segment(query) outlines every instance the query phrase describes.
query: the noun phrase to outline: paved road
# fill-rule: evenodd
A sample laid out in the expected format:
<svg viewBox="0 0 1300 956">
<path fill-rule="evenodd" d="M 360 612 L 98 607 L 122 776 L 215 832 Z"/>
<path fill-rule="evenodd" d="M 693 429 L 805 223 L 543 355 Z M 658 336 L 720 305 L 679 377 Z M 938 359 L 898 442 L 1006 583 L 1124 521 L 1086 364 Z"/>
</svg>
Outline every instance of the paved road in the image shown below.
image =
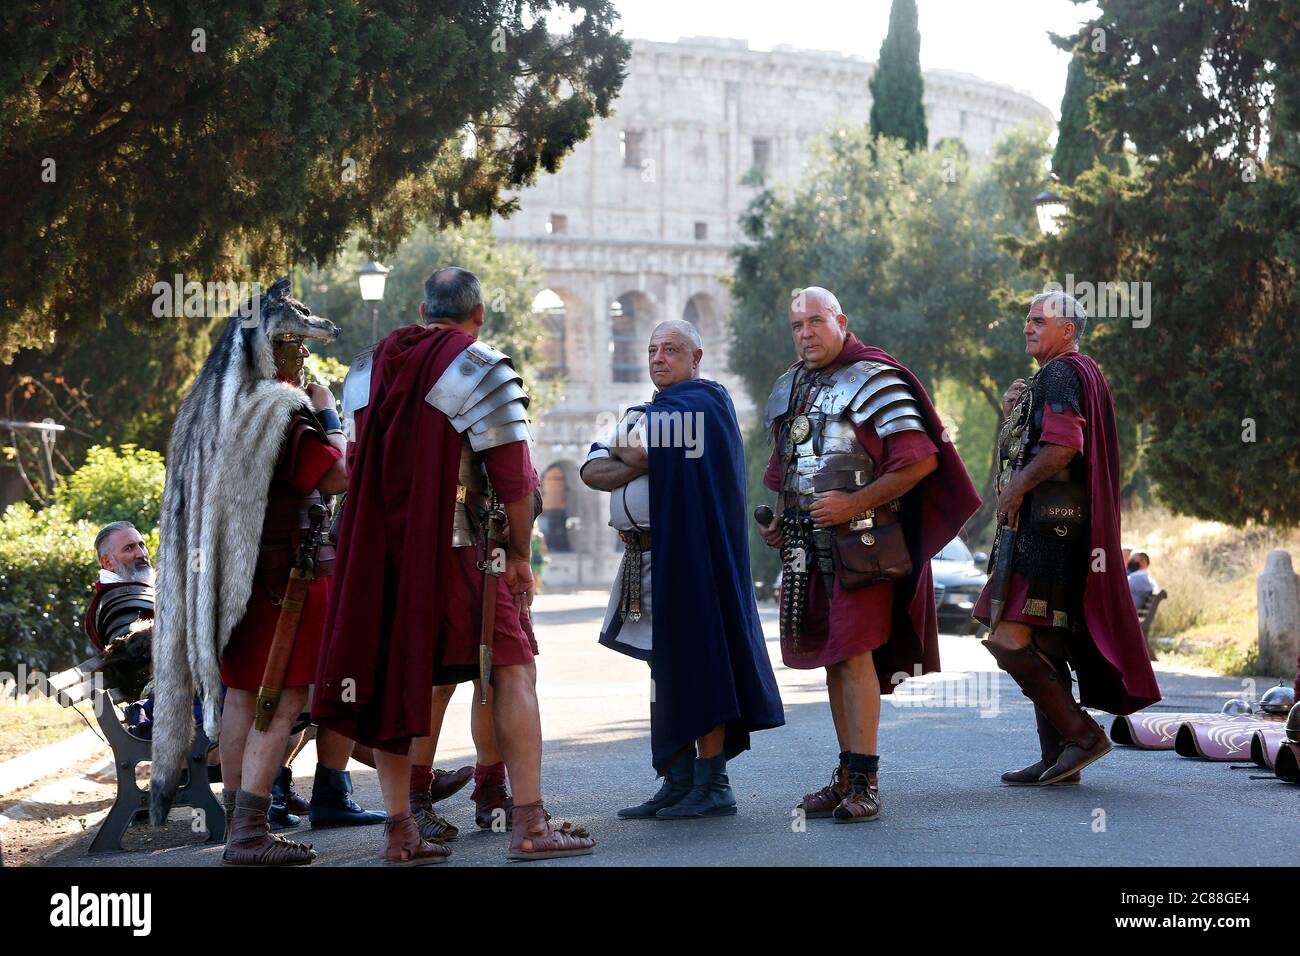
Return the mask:
<svg viewBox="0 0 1300 956">
<path fill-rule="evenodd" d="M 885 704 L 881 732 L 883 817 L 874 823 L 849 827 L 818 819 L 796 828 L 790 810 L 804 792 L 825 783 L 837 752 L 819 672 L 793 671 L 780 666 L 773 606 L 763 609 L 764 626 L 786 707 L 787 727 L 754 735 L 754 749 L 729 766 L 741 808 L 737 817 L 695 822 L 622 822 L 613 815 L 618 808 L 638 802 L 656 788 L 648 763 L 648 673 L 644 665 L 600 647 L 595 642 L 603 607 L 601 594 L 542 596 L 534 608 L 540 642 L 539 679 L 545 738 L 544 793 L 552 813 L 593 829 L 600 844 L 586 864 L 569 860 L 534 865 L 1010 865 L 1253 865 L 1277 862 L 1279 849 L 1300 846 L 1299 788 L 1271 780 L 1249 779 L 1255 771 L 1120 748 L 1086 772 L 1083 786 L 1041 789 L 1000 787 L 997 773 L 1036 756 L 1032 709 L 974 639 L 943 637 L 945 673 L 910 682 L 898 705 Z M 1240 692 L 1240 680 L 1162 669 L 1163 710 L 1217 710 L 1224 699 Z M 103 866 L 215 865 L 220 848 L 198 846 L 86 859 L 84 836 L 53 856 L 48 863 Z M 475 831 L 466 790 L 439 807 L 462 830 L 450 865 L 504 864 L 507 836 Z M 369 865 L 378 850 L 378 828 L 303 833 L 321 853 L 317 865 Z M 450 706 L 438 766 L 451 767 L 473 762 L 467 726 L 471 692 L 463 687 Z M 374 772 L 353 766 L 358 798 L 365 806 L 381 805 Z M 308 794 L 314 764 L 311 748 L 294 764 L 299 788 Z M 172 827 L 188 827 L 177 810 Z"/>
</svg>

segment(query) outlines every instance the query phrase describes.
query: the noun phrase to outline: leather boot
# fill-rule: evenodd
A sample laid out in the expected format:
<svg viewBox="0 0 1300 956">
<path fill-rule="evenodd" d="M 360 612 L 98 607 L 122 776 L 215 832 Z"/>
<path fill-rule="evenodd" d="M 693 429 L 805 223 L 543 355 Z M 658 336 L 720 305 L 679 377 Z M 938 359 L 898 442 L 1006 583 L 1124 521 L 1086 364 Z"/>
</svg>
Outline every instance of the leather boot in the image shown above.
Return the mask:
<svg viewBox="0 0 1300 956">
<path fill-rule="evenodd" d="M 412 815 L 408 813 L 398 818 L 384 818 L 385 845 L 380 859 L 388 865 L 417 866 L 445 863 L 452 852 L 443 845 L 423 840 Z"/>
<path fill-rule="evenodd" d="M 1103 730 L 1074 699 L 1071 685 L 1064 681 L 1056 665 L 1033 644 L 1017 650 L 1007 650 L 985 640 L 984 645 L 994 657 L 999 666 L 1013 678 L 1026 696 L 1042 711 L 1047 721 L 1058 733 L 1062 748 L 1055 762 L 1040 775 L 1037 785 L 1047 785 L 1063 781 L 1110 752 L 1111 743 Z"/>
<path fill-rule="evenodd" d="M 436 769 L 432 770 L 432 780 L 430 790 L 432 802 L 436 803 L 453 795 L 464 787 L 473 777 L 475 768 L 467 766 L 454 771 Z"/>
<path fill-rule="evenodd" d="M 695 758 L 693 770 L 693 784 L 689 793 L 676 803 L 657 812 L 656 819 L 676 820 L 733 815 L 737 812 L 736 801 L 725 770 L 727 761 L 724 754 L 709 758 Z"/>
<path fill-rule="evenodd" d="M 310 864 L 317 855 L 310 845 L 288 840 L 270 833 L 267 816 L 271 805 L 271 796 L 262 797 L 240 790 L 237 795 L 228 839 L 221 860 L 225 865 L 257 866 L 290 866 Z"/>
<path fill-rule="evenodd" d="M 475 822 L 479 828 L 487 830 L 499 829 L 502 824 L 507 831 L 512 827 L 512 817 L 513 801 L 507 788 L 504 764 L 486 766 L 477 764 L 474 771 L 475 787 L 470 796 L 476 807 Z"/>
<path fill-rule="evenodd" d="M 458 836 L 458 828 L 434 811 L 434 801 L 430 791 L 419 789 L 410 789 L 409 796 L 411 813 L 422 839 L 430 842 L 443 843 L 454 841 Z"/>
<path fill-rule="evenodd" d="M 272 788 L 273 805 L 282 802 L 289 814 L 300 815 L 308 813 L 310 808 L 309 802 L 301 797 L 293 787 L 293 775 L 291 767 L 281 767 Z"/>
<path fill-rule="evenodd" d="M 669 766 L 658 791 L 648 800 L 636 806 L 620 810 L 616 814 L 620 819 L 643 819 L 655 817 L 658 811 L 677 804 L 691 791 L 694 779 L 694 754 L 687 752 Z"/>
<path fill-rule="evenodd" d="M 381 812 L 364 810 L 351 799 L 352 787 L 349 772 L 331 769 L 317 765 L 309 811 L 312 828 L 324 828 L 344 826 L 372 825 L 384 822 L 387 816 Z"/>
</svg>

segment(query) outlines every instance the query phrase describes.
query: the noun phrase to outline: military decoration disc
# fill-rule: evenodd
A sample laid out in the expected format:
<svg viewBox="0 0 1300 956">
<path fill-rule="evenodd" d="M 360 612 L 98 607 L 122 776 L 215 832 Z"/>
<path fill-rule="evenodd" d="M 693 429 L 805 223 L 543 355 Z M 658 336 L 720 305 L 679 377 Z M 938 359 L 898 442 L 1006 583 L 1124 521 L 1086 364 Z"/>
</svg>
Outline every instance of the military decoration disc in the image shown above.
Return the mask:
<svg viewBox="0 0 1300 956">
<path fill-rule="evenodd" d="M 805 414 L 799 414 L 792 420 L 790 428 L 790 438 L 794 444 L 800 444 L 806 441 L 809 437 L 811 433 L 811 423 L 809 417 Z"/>
</svg>

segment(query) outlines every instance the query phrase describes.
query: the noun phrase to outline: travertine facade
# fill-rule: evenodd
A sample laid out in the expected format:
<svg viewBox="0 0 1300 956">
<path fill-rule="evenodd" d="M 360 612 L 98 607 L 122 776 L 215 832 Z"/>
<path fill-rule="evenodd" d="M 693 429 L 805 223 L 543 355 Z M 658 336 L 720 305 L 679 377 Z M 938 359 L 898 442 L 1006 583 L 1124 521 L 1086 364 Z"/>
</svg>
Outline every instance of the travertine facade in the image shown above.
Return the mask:
<svg viewBox="0 0 1300 956">
<path fill-rule="evenodd" d="M 864 123 L 870 112 L 870 61 L 826 52 L 748 50 L 745 41 L 699 38 L 674 43 L 635 41 L 627 77 L 613 117 L 598 124 L 561 169 L 522 194 L 520 212 L 494 226 L 499 238 L 524 244 L 544 268 L 548 286 L 563 303 L 563 315 L 556 309 L 555 367 L 567 378 L 564 398 L 537 423 L 537 467 L 543 475 L 547 509 L 541 522 L 553 552 L 545 583 L 548 588 L 609 587 L 620 553 L 607 523 L 605 496 L 582 487 L 576 473 L 591 443 L 620 409 L 651 397 L 644 348 L 653 324 L 666 317 L 685 317 L 698 323 L 705 343 L 704 374 L 727 383 L 743 416 L 753 408 L 726 369 L 724 326 L 730 303 L 722 278 L 731 272 L 730 249 L 739 237 L 736 220 L 755 190 L 738 182 L 756 164 L 772 183 L 797 178 L 810 142 L 837 118 Z M 1031 119 L 1052 123 L 1052 112 L 1027 95 L 963 74 L 934 71 L 925 74 L 925 101 L 932 144 L 945 137 L 960 137 L 975 162 L 986 160 L 998 138 Z"/>
</svg>

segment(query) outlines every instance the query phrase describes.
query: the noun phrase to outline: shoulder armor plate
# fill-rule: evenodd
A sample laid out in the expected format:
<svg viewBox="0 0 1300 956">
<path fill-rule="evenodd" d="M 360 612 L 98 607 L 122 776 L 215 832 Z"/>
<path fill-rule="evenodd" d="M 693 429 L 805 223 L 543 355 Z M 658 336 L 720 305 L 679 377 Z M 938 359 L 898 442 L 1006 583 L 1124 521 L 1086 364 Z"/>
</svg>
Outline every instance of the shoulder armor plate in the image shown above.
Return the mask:
<svg viewBox="0 0 1300 956">
<path fill-rule="evenodd" d="M 776 380 L 772 391 L 766 403 L 764 411 L 764 429 L 770 436 L 774 423 L 788 412 L 791 398 L 791 394 L 798 367 L 787 371 Z"/>
<path fill-rule="evenodd" d="M 425 397 L 425 401 L 453 419 L 468 411 L 474 403 L 512 378 L 519 378 L 509 359 L 502 353 L 475 340 L 454 359 Z M 486 381 L 491 374 L 492 381 Z"/>
<path fill-rule="evenodd" d="M 494 447 L 518 441 L 524 441 L 528 443 L 531 457 L 532 447 L 532 435 L 527 420 L 520 420 L 487 427 L 482 432 L 477 432 L 472 428 L 465 433 L 474 452 L 481 452 Z"/>
<path fill-rule="evenodd" d="M 357 355 L 354 359 L 344 380 L 342 391 L 342 405 L 345 419 L 353 417 L 355 412 L 368 404 L 373 360 L 377 346 L 372 346 Z"/>
</svg>

